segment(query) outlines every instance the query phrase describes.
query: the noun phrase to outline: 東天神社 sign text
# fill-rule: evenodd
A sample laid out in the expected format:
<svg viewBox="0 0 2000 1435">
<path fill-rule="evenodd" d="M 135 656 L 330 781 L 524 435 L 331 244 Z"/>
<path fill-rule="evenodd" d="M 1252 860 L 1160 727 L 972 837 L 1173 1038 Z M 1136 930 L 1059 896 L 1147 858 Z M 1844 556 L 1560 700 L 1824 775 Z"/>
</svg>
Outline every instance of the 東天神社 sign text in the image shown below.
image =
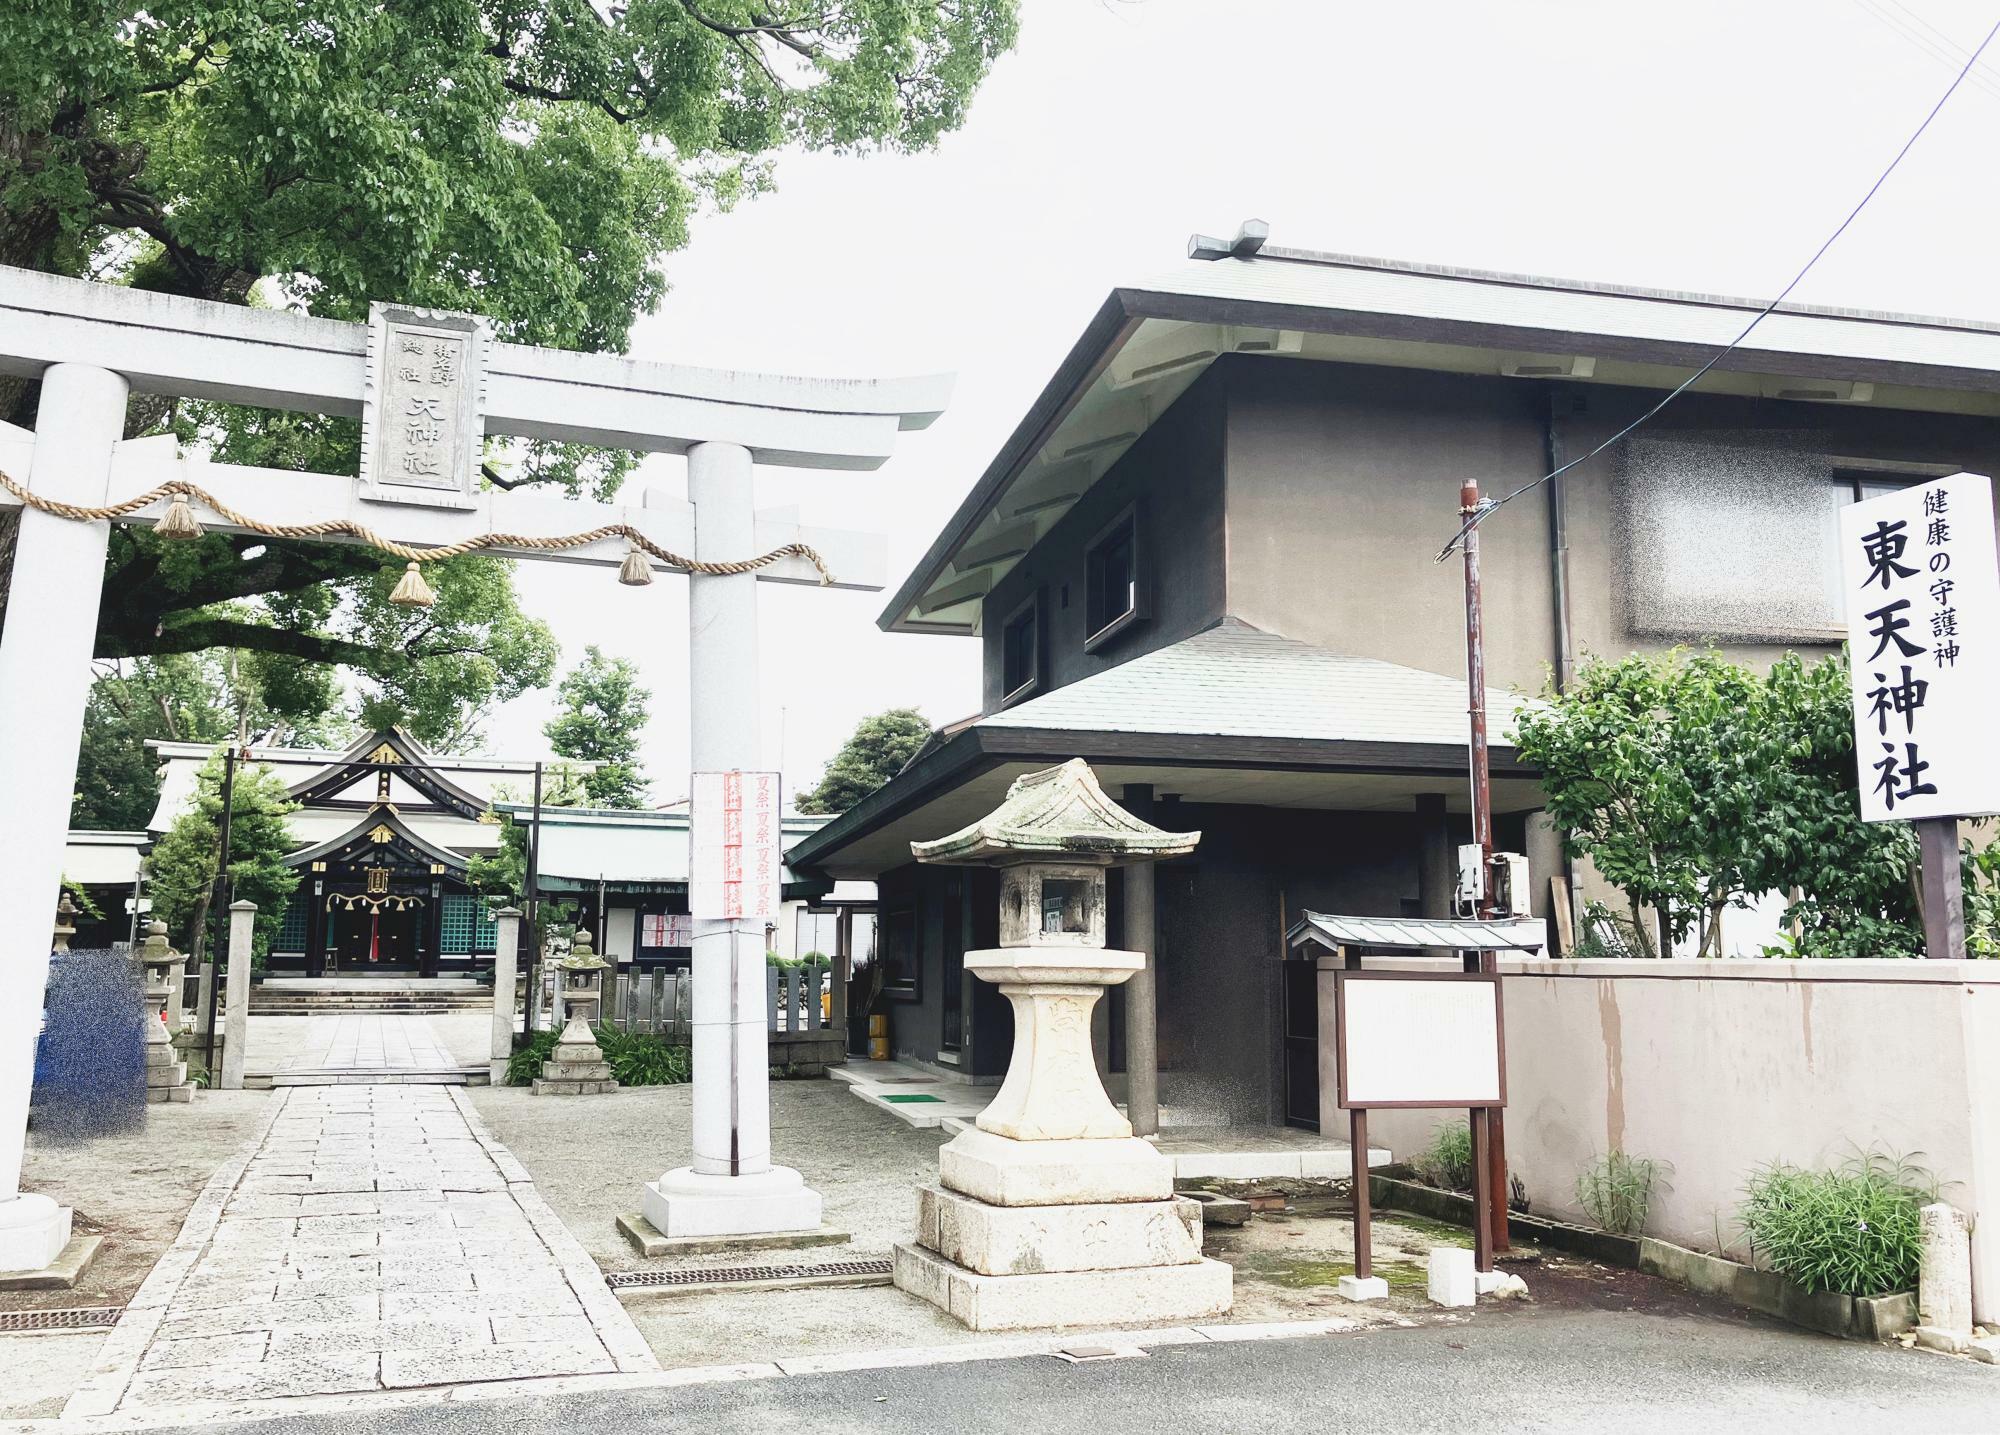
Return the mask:
<svg viewBox="0 0 2000 1435">
<path fill-rule="evenodd" d="M 2000 811 L 2000 758 L 1996 758 L 1994 728 L 2000 714 L 2000 594 L 1991 479 L 1962 473 L 1847 506 L 1840 513 L 1841 568 L 1848 625 L 1861 808 L 1865 821 L 1981 815 Z"/>
</svg>

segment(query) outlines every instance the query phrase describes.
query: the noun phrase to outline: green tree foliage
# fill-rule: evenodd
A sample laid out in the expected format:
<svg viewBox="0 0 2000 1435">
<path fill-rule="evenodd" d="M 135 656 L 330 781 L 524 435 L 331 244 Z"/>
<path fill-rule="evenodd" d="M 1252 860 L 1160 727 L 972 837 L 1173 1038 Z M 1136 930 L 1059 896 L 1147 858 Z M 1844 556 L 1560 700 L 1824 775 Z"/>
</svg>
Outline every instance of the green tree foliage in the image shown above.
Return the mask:
<svg viewBox="0 0 2000 1435">
<path fill-rule="evenodd" d="M 768 185 L 771 156 L 783 148 L 924 148 L 958 125 L 989 66 L 1016 38 L 1015 0 L 637 0 L 613 7 L 584 0 L 319 0 L 162 0 L 142 6 L 113 0 L 18 0 L 0 7 L 0 263 L 226 302 L 284 304 L 351 321 L 374 299 L 482 311 L 506 340 L 618 352 L 664 290 L 657 258 L 686 244 L 688 217 L 701 202 L 725 206 Z M 257 604 L 225 628 L 211 605 L 300 593 L 331 583 L 360 604 L 381 584 L 379 556 L 359 547 L 270 543 L 215 534 L 172 551 L 146 533 L 121 538 L 105 578 L 105 657 L 180 652 L 220 643 L 361 669 L 394 693 L 409 623 L 335 622 L 313 602 Z M 236 463 L 352 475 L 358 439 L 354 421 L 135 397 L 131 432 L 168 427 Z M 630 457 L 540 444 L 494 458 L 495 481 L 612 492 Z M 0 418 L 31 423 L 34 386 L 0 378 Z M 436 572 L 445 593 L 463 572 Z M 428 655 L 449 662 L 449 641 Z"/>
<path fill-rule="evenodd" d="M 144 830 L 156 806 L 159 789 L 159 760 L 144 746 L 148 740 L 217 743 L 241 732 L 255 742 L 333 744 L 346 737 L 333 671 L 267 654 L 219 651 L 100 663 L 86 708 L 71 826 L 90 830 Z"/>
<path fill-rule="evenodd" d="M 840 813 L 879 789 L 900 771 L 932 735 L 929 723 L 915 709 L 893 709 L 863 719 L 852 734 L 826 766 L 819 784 L 796 797 L 797 810 L 808 813 Z"/>
<path fill-rule="evenodd" d="M 271 769 L 252 763 L 238 766 L 232 783 L 229 869 L 234 899 L 257 903 L 253 950 L 262 955 L 277 935 L 287 902 L 298 883 L 298 874 L 282 861 L 295 845 L 284 819 L 298 805 L 287 796 L 285 780 Z M 220 857 L 219 827 L 224 759 L 217 753 L 199 773 L 196 801 L 174 821 L 149 858 L 149 889 L 155 914 L 166 923 L 175 948 L 199 957 L 209 936 L 211 895 Z"/>
<path fill-rule="evenodd" d="M 624 658 L 606 658 L 597 646 L 590 645 L 580 663 L 562 680 L 559 689 L 560 711 L 543 728 L 557 755 L 599 765 L 581 774 L 585 801 L 593 807 L 636 809 L 644 806 L 647 786 L 639 759 L 640 737 L 647 720 L 651 691 L 639 684 L 637 667 Z"/>
<path fill-rule="evenodd" d="M 1548 809 L 1574 856 L 1584 856 L 1626 895 L 1643 955 L 1656 955 L 1695 933 L 1702 956 L 1720 954 L 1722 913 L 1764 892 L 1798 892 L 1786 916 L 1800 927 L 1799 951 L 1808 955 L 1906 955 L 1921 950 L 1911 878 L 1915 842 L 1906 824 L 1864 824 L 1859 815 L 1846 661 L 1836 657 L 1811 665 L 1789 654 L 1762 677 L 1713 653 L 1676 652 L 1586 664 L 1573 687 L 1520 719 L 1516 738 L 1524 760 L 1541 771 Z M 1642 921 L 1642 908 L 1654 909 L 1657 926 Z"/>
</svg>

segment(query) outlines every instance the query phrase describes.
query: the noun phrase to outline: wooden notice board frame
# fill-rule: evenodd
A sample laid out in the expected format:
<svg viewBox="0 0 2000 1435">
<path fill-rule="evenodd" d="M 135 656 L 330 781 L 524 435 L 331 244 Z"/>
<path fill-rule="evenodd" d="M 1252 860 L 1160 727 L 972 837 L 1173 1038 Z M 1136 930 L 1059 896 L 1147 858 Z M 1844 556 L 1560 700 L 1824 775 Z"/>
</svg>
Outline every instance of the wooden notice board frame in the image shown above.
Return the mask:
<svg viewBox="0 0 2000 1435">
<path fill-rule="evenodd" d="M 1506 1104 L 1505 1026 L 1500 974 L 1475 969 L 1477 955 L 1465 955 L 1466 971 L 1362 970 L 1360 953 L 1350 948 L 1339 948 L 1340 967 L 1334 971 L 1335 1030 L 1338 1105 L 1349 1112 L 1352 1196 L 1355 1228 L 1355 1277 L 1363 1283 L 1372 1280 L 1372 1219 L 1368 1149 L 1368 1110 L 1373 1109 L 1463 1109 L 1469 1111 L 1473 1181 L 1475 1270 L 1483 1274 L 1493 1271 L 1493 1234 L 1495 1201 L 1505 1201 L 1505 1194 L 1493 1191 L 1487 1161 L 1492 1124 Z M 1348 988 L 1354 982 L 1442 982 L 1484 986 L 1491 990 L 1494 1022 L 1495 1095 L 1469 1091 L 1467 1099 L 1430 1096 L 1419 1099 L 1351 1101 L 1349 1095 Z"/>
<path fill-rule="evenodd" d="M 1502 1108 L 1507 1104 L 1504 1013 L 1501 981 L 1498 973 L 1378 970 L 1348 969 L 1334 972 L 1337 1080 L 1337 1104 L 1340 1109 L 1459 1109 Z M 1348 1027 L 1351 983 L 1406 984 L 1450 983 L 1462 987 L 1481 986 L 1491 993 L 1495 1069 L 1490 1093 L 1467 1088 L 1463 1095 L 1399 1099 L 1351 1100 Z"/>
</svg>

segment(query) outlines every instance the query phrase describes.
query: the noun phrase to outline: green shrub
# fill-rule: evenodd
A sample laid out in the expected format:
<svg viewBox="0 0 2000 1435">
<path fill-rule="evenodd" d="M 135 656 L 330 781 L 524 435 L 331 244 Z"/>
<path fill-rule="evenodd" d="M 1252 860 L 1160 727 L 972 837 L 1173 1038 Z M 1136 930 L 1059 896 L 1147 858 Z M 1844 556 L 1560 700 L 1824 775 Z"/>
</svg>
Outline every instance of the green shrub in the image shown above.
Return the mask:
<svg viewBox="0 0 2000 1435">
<path fill-rule="evenodd" d="M 1647 1222 L 1655 1186 L 1666 1184 L 1661 1178 L 1670 1166 L 1649 1158 L 1631 1156 L 1621 1150 L 1612 1149 L 1579 1174 L 1576 1185 L 1577 1202 L 1598 1226 L 1612 1233 L 1629 1236 L 1641 1235 Z"/>
<path fill-rule="evenodd" d="M 1740 1218 L 1755 1256 L 1808 1291 L 1870 1296 L 1912 1289 L 1916 1285 L 1920 1253 L 1919 1208 L 1937 1196 L 1937 1182 L 1919 1168 L 1869 1152 L 1834 1170 L 1809 1171 L 1780 1163 L 1761 1169 L 1748 1184 Z"/>
<path fill-rule="evenodd" d="M 1468 1123 L 1463 1120 L 1442 1122 L 1434 1131 L 1430 1147 L 1414 1159 L 1411 1164 L 1421 1178 L 1433 1186 L 1458 1191 L 1471 1191 L 1473 1172 L 1471 1137 Z"/>
<path fill-rule="evenodd" d="M 624 1087 L 679 1085 L 691 1080 L 691 1055 L 687 1046 L 653 1034 L 620 1031 L 610 1026 L 597 1026 L 594 1033 L 614 1078 Z M 551 1054 L 558 1038 L 557 1031 L 538 1031 L 515 1047 L 506 1071 L 506 1085 L 530 1086 Z"/>
</svg>

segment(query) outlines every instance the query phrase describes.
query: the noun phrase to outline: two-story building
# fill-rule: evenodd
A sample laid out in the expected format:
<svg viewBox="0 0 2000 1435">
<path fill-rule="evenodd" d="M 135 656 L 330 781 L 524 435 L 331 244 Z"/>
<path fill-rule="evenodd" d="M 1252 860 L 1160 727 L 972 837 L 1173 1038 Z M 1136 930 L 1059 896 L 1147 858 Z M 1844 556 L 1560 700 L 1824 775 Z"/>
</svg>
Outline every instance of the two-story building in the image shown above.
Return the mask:
<svg viewBox="0 0 2000 1435">
<path fill-rule="evenodd" d="M 1467 838 L 1466 648 L 1460 568 L 1435 561 L 1457 528 L 1460 482 L 1474 476 L 1488 496 L 1513 490 L 1612 437 L 1739 335 L 1759 303 L 1242 245 L 1110 296 L 879 619 L 884 629 L 979 640 L 984 654 L 981 714 L 941 730 L 894 781 L 790 850 L 794 870 L 880 883 L 880 942 L 897 1055 L 987 1079 L 1004 1072 L 1012 1033 L 1006 1003 L 962 974 L 961 953 L 994 940 L 993 874 L 914 866 L 908 843 L 948 833 L 991 808 L 1018 774 L 1076 756 L 1091 761 L 1106 789 L 1161 826 L 1204 833 L 1197 852 L 1156 874 L 1159 1099 L 1178 1121 L 1315 1121 L 1318 1110 L 1307 974 L 1289 982 L 1280 937 L 1300 908 L 1389 916 L 1447 912 L 1455 844 Z M 1788 306 L 1768 316 L 1683 397 L 1600 457 L 1524 494 L 1481 526 L 1497 845 L 1530 855 L 1538 914 L 1563 863 L 1534 779 L 1509 745 L 1509 715 L 1587 656 L 1710 642 L 1753 664 L 1788 650 L 1831 651 L 1841 638 L 1833 516 L 1840 505 L 1884 486 L 2000 463 L 2000 325 Z M 1124 1063 L 1115 998 L 1105 1033 L 1113 1072 Z"/>
</svg>

